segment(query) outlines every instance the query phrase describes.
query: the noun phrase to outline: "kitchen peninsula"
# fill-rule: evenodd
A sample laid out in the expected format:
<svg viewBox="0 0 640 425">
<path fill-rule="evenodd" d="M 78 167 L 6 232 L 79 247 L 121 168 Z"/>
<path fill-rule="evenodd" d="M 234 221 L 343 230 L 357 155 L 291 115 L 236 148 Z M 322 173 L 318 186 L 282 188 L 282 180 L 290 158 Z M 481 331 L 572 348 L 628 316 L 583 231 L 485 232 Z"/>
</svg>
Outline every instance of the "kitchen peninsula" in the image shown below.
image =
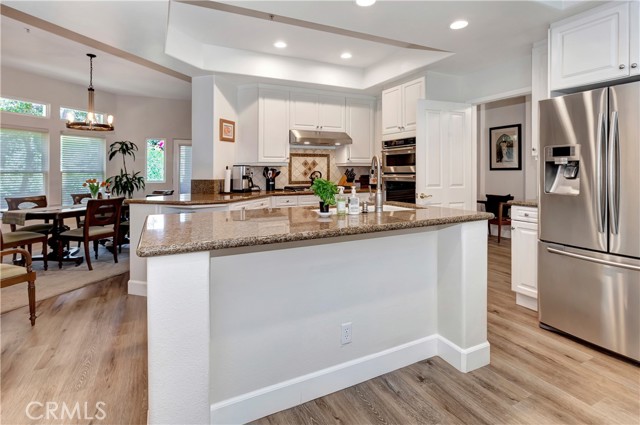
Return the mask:
<svg viewBox="0 0 640 425">
<path fill-rule="evenodd" d="M 311 208 L 279 208 L 148 215 L 136 253 L 147 260 L 149 407 L 149 423 L 244 423 L 355 384 L 387 372 L 438 355 L 464 373 L 489 364 L 486 312 L 487 280 L 487 246 L 486 221 L 492 214 L 435 207 L 421 208 L 385 204 L 385 212 L 322 218 Z M 342 341 L 347 325 L 349 342 Z"/>
</svg>

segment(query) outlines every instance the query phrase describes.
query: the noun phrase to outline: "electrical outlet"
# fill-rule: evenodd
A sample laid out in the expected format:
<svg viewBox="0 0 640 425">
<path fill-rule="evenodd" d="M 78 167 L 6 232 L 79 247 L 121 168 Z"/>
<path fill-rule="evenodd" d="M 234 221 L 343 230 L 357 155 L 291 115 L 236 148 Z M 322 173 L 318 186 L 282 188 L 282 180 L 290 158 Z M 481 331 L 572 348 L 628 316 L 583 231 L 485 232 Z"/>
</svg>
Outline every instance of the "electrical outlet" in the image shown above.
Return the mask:
<svg viewBox="0 0 640 425">
<path fill-rule="evenodd" d="M 351 321 L 346 323 L 341 324 L 341 345 L 343 345 L 351 343 L 352 339 L 352 325 Z"/>
</svg>

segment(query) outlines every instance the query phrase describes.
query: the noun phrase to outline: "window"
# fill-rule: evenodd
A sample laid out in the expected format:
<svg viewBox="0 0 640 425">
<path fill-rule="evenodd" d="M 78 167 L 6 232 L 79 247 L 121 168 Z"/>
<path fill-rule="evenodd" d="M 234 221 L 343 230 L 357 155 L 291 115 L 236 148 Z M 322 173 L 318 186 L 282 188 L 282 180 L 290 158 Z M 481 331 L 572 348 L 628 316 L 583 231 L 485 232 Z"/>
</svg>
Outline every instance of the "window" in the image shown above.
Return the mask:
<svg viewBox="0 0 640 425">
<path fill-rule="evenodd" d="M 147 139 L 146 146 L 146 155 L 147 161 L 146 178 L 148 183 L 161 183 L 165 182 L 165 139 Z"/>
<path fill-rule="evenodd" d="M 35 116 L 40 117 L 47 117 L 47 105 L 33 102 L 13 99 L 7 98 L 0 98 L 0 110 L 6 112 L 10 112 L 19 114 Z"/>
<path fill-rule="evenodd" d="M 64 107 L 60 107 L 60 119 L 67 121 L 67 114 L 72 113 L 74 118 L 73 121 L 78 122 L 85 122 L 88 112 L 83 110 L 78 110 Z M 105 124 L 105 114 L 101 113 L 95 113 L 95 123 L 101 124 Z"/>
<path fill-rule="evenodd" d="M 88 193 L 88 189 L 81 185 L 88 179 L 96 179 L 99 181 L 105 181 L 105 162 L 106 142 L 104 138 L 62 135 L 60 140 L 61 146 L 62 197 L 62 205 L 69 205 L 73 203 L 70 195 L 73 193 Z"/>
<path fill-rule="evenodd" d="M 0 194 L 1 192 L 0 208 L 4 209 L 8 208 L 4 197 L 23 196 L 45 195 L 45 185 L 48 166 L 47 153 L 47 133 L 34 131 L 0 128 Z"/>
<path fill-rule="evenodd" d="M 192 157 L 192 149 L 191 145 L 185 145 L 181 144 L 179 147 L 179 193 L 181 194 L 190 193 L 191 191 Z"/>
</svg>

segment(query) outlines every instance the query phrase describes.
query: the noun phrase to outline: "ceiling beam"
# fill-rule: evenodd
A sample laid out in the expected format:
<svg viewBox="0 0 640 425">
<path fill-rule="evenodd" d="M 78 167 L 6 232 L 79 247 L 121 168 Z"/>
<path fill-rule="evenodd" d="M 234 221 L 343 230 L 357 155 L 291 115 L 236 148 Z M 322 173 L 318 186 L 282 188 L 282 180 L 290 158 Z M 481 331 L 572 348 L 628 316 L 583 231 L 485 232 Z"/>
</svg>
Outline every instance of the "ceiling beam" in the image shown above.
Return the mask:
<svg viewBox="0 0 640 425">
<path fill-rule="evenodd" d="M 212 1 L 192 0 L 175 0 L 175 2 L 244 16 L 295 26 L 299 27 L 363 40 L 403 48 L 428 51 L 452 53 L 448 51 L 421 45 L 373 35 L 322 24 L 302 20 L 241 7 Z"/>
<path fill-rule="evenodd" d="M 191 77 L 143 58 L 88 37 L 52 23 L 20 11 L 0 3 L 0 15 L 13 19 L 73 41 L 129 61 L 148 68 L 181 80 L 191 83 Z"/>
</svg>

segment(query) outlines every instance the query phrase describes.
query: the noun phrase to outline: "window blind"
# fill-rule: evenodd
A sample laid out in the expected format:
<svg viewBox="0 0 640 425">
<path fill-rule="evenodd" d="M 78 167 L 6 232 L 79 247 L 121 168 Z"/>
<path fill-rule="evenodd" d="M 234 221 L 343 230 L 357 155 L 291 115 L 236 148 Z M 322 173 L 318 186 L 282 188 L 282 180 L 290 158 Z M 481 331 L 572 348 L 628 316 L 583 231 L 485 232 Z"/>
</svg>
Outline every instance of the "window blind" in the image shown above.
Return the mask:
<svg viewBox="0 0 640 425">
<path fill-rule="evenodd" d="M 60 140 L 61 144 L 62 199 L 62 205 L 69 205 L 73 203 L 71 194 L 78 193 L 88 193 L 88 188 L 82 186 L 87 179 L 97 179 L 99 182 L 105 180 L 105 170 L 106 142 L 104 138 L 78 136 L 62 135 Z"/>
<path fill-rule="evenodd" d="M 191 192 L 192 161 L 192 147 L 188 145 L 180 145 L 179 156 L 179 185 L 180 183 L 179 192 L 180 194 L 187 193 Z"/>
<path fill-rule="evenodd" d="M 47 152 L 47 133 L 34 131 L 0 128 L 0 208 L 7 209 L 5 197 L 33 196 L 46 194 L 45 185 L 48 167 Z"/>
</svg>

